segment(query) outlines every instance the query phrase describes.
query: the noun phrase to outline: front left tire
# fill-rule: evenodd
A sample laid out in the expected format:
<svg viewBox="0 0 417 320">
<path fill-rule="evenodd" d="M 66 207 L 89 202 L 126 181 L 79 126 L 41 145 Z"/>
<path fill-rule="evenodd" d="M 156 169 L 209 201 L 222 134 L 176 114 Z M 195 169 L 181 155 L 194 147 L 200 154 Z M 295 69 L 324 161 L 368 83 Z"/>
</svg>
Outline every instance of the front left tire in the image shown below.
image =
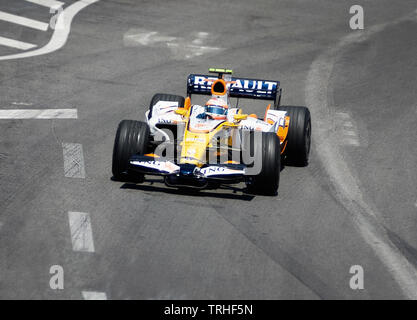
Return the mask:
<svg viewBox="0 0 417 320">
<path fill-rule="evenodd" d="M 259 174 L 248 176 L 247 187 L 250 192 L 255 194 L 270 195 L 276 195 L 278 191 L 281 165 L 281 150 L 280 141 L 277 135 L 273 132 L 262 132 L 262 141 L 258 141 L 255 137 L 255 133 L 251 131 L 249 142 L 251 146 L 244 148 L 247 150 L 251 150 L 251 155 L 256 157 L 257 153 L 261 155 L 261 159 L 258 163 L 256 162 L 250 165 L 249 170 L 256 170 L 257 165 L 261 165 Z"/>
<path fill-rule="evenodd" d="M 114 144 L 112 162 L 112 169 L 113 177 L 117 180 L 123 180 L 128 177 L 129 158 L 135 154 L 144 154 L 146 153 L 149 142 L 150 129 L 147 123 L 140 121 L 128 120 L 124 120 L 120 122 L 117 130 Z"/>
</svg>

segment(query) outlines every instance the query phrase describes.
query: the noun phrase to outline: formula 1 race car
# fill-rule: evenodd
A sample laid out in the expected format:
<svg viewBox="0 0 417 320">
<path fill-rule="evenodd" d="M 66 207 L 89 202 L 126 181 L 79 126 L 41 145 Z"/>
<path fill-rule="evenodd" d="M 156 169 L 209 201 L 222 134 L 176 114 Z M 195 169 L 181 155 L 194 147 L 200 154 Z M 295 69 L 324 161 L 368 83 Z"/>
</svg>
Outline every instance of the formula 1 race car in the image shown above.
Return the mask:
<svg viewBox="0 0 417 320">
<path fill-rule="evenodd" d="M 114 144 L 112 169 L 114 178 L 123 181 L 132 176 L 143 178 L 144 175 L 163 175 L 165 184 L 170 187 L 203 189 L 208 187 L 234 183 L 245 182 L 249 192 L 257 194 L 277 195 L 282 161 L 289 165 L 304 166 L 308 164 L 311 136 L 311 122 L 309 109 L 305 107 L 280 106 L 282 90 L 278 81 L 270 81 L 232 77 L 232 70 L 212 68 L 208 71 L 218 76 L 195 74 L 189 75 L 187 81 L 187 97 L 168 94 L 155 94 L 146 113 L 146 122 L 127 120 L 122 120 L 118 127 Z M 244 98 L 270 100 L 274 103 L 268 105 L 263 118 L 259 118 L 254 114 L 244 114 L 239 107 L 231 108 L 230 98 Z M 210 99 L 203 105 L 191 104 L 192 94 L 211 95 Z"/>
</svg>

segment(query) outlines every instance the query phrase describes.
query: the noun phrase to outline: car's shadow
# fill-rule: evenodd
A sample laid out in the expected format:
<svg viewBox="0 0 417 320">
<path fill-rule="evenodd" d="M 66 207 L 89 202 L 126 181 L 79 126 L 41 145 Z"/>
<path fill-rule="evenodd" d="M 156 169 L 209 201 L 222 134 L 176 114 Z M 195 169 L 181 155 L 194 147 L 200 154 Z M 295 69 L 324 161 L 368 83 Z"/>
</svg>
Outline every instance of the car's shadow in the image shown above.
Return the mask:
<svg viewBox="0 0 417 320">
<path fill-rule="evenodd" d="M 182 195 L 200 197 L 209 197 L 225 199 L 233 199 L 237 200 L 250 201 L 254 199 L 255 195 L 247 193 L 246 188 L 241 188 L 234 186 L 222 185 L 216 188 L 197 189 L 187 188 L 175 188 L 167 187 L 164 183 L 164 179 L 151 178 L 147 178 L 142 181 L 132 181 L 126 182 L 119 188 L 124 189 L 139 190 L 143 191 L 164 193 L 178 195 Z"/>
</svg>

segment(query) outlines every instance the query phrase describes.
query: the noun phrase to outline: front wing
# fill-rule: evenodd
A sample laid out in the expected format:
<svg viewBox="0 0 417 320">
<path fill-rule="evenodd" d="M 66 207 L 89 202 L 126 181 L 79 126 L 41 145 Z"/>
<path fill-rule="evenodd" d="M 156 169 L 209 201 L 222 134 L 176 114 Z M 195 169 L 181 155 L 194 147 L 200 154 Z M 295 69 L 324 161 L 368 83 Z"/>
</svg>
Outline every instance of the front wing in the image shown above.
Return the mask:
<svg viewBox="0 0 417 320">
<path fill-rule="evenodd" d="M 187 177 L 187 178 L 224 180 L 239 179 L 245 177 L 246 166 L 239 164 L 221 164 L 209 165 L 201 168 L 194 165 L 186 164 L 175 164 L 174 162 L 166 160 L 159 160 L 151 156 L 133 155 L 130 160 L 130 170 L 142 173 L 143 174 L 167 176 L 172 175 L 180 177 Z"/>
</svg>

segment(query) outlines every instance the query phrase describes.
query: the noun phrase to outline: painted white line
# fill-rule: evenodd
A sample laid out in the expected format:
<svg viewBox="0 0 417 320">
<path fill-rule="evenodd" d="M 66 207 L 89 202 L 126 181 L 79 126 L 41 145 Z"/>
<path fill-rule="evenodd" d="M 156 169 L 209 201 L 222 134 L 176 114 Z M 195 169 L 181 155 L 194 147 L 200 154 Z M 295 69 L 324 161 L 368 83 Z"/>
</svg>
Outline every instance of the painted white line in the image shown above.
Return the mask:
<svg viewBox="0 0 417 320">
<path fill-rule="evenodd" d="M 155 31 L 145 31 L 135 34 L 125 35 L 125 42 L 130 40 L 131 41 L 136 42 L 144 46 L 148 46 L 153 44 L 162 42 L 163 43 L 172 41 L 178 39 L 175 37 L 159 35 L 158 36 L 159 33 Z"/>
<path fill-rule="evenodd" d="M 350 118 L 350 115 L 348 113 L 344 112 L 336 112 L 335 115 L 336 117 L 345 119 Z"/>
<path fill-rule="evenodd" d="M 345 130 L 343 131 L 344 135 L 352 137 L 357 137 L 357 133 L 355 131 L 351 130 Z"/>
<path fill-rule="evenodd" d="M 343 144 L 353 146 L 360 146 L 360 144 L 358 140 L 354 138 L 347 138 L 347 137 L 343 139 Z"/>
<path fill-rule="evenodd" d="M 184 38 L 179 38 L 160 34 L 158 31 L 151 31 L 144 29 L 131 29 L 123 35 L 124 46 L 131 47 L 140 46 L 167 47 L 173 52 L 173 57 L 177 59 L 187 59 L 223 50 L 223 48 L 207 46 L 203 45 L 209 38 L 210 34 L 206 32 L 198 32 L 195 39 L 191 41 Z"/>
<path fill-rule="evenodd" d="M 69 212 L 69 221 L 71 236 L 73 250 L 79 252 L 91 252 L 91 253 L 95 251 L 94 246 L 90 215 L 88 213 L 78 212 Z"/>
<path fill-rule="evenodd" d="M 22 50 L 26 50 L 33 49 L 37 47 L 37 45 L 20 41 L 7 38 L 3 37 L 0 36 L 0 45 L 14 48 Z"/>
<path fill-rule="evenodd" d="M 0 119 L 77 119 L 78 117 L 77 109 L 9 109 L 5 110 L 0 110 Z"/>
<path fill-rule="evenodd" d="M 63 2 L 54 0 L 24 0 L 28 2 L 29 2 L 42 6 L 48 7 L 53 9 L 57 9 L 63 6 L 64 4 Z"/>
<path fill-rule="evenodd" d="M 0 11 L 0 20 L 17 24 L 27 27 L 43 31 L 47 31 L 49 27 L 49 24 L 35 20 L 15 15 Z"/>
<path fill-rule="evenodd" d="M 33 104 L 34 103 L 19 102 L 12 102 L 12 105 L 27 106 L 32 106 Z"/>
<path fill-rule="evenodd" d="M 101 292 L 87 291 L 82 291 L 82 295 L 84 300 L 107 300 L 107 296 L 105 292 Z"/>
<path fill-rule="evenodd" d="M 347 128 L 353 128 L 354 126 L 351 121 L 347 121 L 343 123 L 343 126 Z"/>
<path fill-rule="evenodd" d="M 83 151 L 81 144 L 73 143 L 62 143 L 64 163 L 64 173 L 65 177 L 72 178 L 80 178 L 82 179 L 86 177 L 85 171 Z"/>
<path fill-rule="evenodd" d="M 312 117 L 317 123 L 316 130 L 313 131 L 313 141 L 317 142 L 315 146 L 320 159 L 322 161 L 333 186 L 335 195 L 350 214 L 362 237 L 397 282 L 405 297 L 409 299 L 417 299 L 417 270 L 405 257 L 390 239 L 384 226 L 384 222 L 381 215 L 374 206 L 366 201 L 356 177 L 351 172 L 343 157 L 342 152 L 336 146 L 338 145 L 335 137 L 329 136 L 328 131 L 332 127 L 334 120 L 328 101 L 328 97 L 332 96 L 330 79 L 338 56 L 351 45 L 368 39 L 375 34 L 384 30 L 386 26 L 410 19 L 408 15 L 406 17 L 384 24 L 371 27 L 362 32 L 353 32 L 343 38 L 330 49 L 322 53 L 313 61 L 308 74 L 306 84 L 306 102 L 310 107 Z M 342 114 L 340 118 L 346 118 Z"/>
<path fill-rule="evenodd" d="M 51 39 L 47 45 L 43 47 L 29 52 L 21 53 L 5 56 L 0 57 L 0 61 L 5 60 L 19 59 L 43 55 L 56 51 L 60 49 L 66 44 L 68 37 L 70 33 L 71 25 L 73 19 L 76 15 L 80 11 L 90 5 L 99 1 L 100 0 L 80 0 L 64 9 L 59 15 L 57 19 L 56 25 L 63 27 L 61 28 L 56 28 L 53 34 Z"/>
<path fill-rule="evenodd" d="M 198 37 L 191 42 L 195 45 L 201 45 L 205 42 L 203 41 L 206 40 L 210 34 L 207 32 L 198 32 L 197 36 Z"/>
</svg>

